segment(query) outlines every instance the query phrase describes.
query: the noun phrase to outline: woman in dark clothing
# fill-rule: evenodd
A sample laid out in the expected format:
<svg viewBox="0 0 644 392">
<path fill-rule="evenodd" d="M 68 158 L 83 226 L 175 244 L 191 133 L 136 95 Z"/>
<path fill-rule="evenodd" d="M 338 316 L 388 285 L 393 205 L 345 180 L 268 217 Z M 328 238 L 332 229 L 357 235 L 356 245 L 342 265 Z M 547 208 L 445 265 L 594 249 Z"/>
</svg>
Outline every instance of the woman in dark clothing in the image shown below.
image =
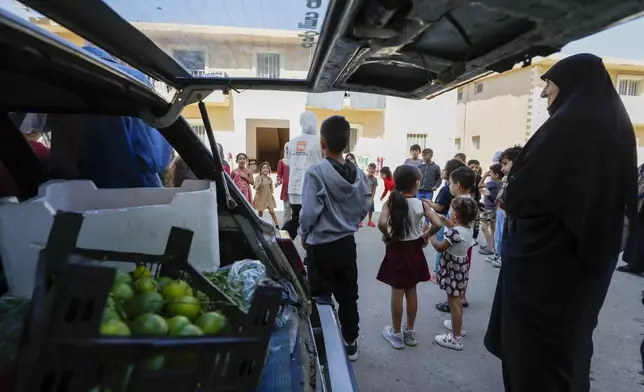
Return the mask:
<svg viewBox="0 0 644 392">
<path fill-rule="evenodd" d="M 644 205 L 644 165 L 639 166 L 638 192 L 639 206 L 636 221 L 631 223 L 634 227 L 635 234 L 628 239 L 623 256 L 623 260 L 628 264 L 616 268 L 621 272 L 626 272 L 638 275 L 644 274 L 644 241 L 640 240 L 644 237 L 644 213 L 643 209 Z"/>
<path fill-rule="evenodd" d="M 514 163 L 509 175 L 505 198 L 506 218 L 502 248 L 503 260 L 485 342 L 487 349 L 502 360 L 505 390 L 513 392 L 580 392 L 590 390 L 589 380 L 592 334 L 602 307 L 620 248 L 625 215 L 632 221 L 636 213 L 636 145 L 633 127 L 601 59 L 592 55 L 584 54 L 569 57 L 559 62 L 541 77 L 548 83 L 541 96 L 548 99 L 550 117 L 528 142 Z"/>
</svg>

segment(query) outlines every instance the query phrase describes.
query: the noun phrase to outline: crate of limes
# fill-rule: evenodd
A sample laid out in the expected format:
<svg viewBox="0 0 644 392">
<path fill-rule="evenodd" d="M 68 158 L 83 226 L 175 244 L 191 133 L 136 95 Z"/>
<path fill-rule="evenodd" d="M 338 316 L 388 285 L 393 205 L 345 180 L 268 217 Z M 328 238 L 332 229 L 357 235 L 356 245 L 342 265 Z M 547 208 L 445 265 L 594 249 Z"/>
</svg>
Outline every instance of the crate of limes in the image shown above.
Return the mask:
<svg viewBox="0 0 644 392">
<path fill-rule="evenodd" d="M 169 245 L 164 255 L 151 256 L 102 251 L 75 249 L 68 254 L 59 249 L 42 251 L 38 265 L 35 288 L 20 358 L 17 391 L 45 391 L 86 392 L 91 390 L 128 391 L 250 391 L 256 387 L 265 362 L 270 335 L 281 303 L 281 288 L 268 279 L 259 283 L 248 312 L 244 312 L 206 278 L 187 263 L 185 244 L 191 242 L 191 232 L 173 227 L 168 243 L 185 243 L 174 250 Z M 116 269 L 102 262 L 108 260 L 121 261 L 135 260 L 136 267 L 130 272 Z"/>
</svg>

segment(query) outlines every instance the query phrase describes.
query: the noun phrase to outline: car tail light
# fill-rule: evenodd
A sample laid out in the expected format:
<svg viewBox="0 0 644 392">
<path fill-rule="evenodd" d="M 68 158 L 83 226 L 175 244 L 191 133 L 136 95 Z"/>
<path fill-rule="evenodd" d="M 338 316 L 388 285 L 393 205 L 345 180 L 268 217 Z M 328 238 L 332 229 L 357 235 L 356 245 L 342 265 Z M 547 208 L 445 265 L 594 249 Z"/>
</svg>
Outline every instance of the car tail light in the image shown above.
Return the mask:
<svg viewBox="0 0 644 392">
<path fill-rule="evenodd" d="M 287 259 L 291 264 L 294 268 L 298 269 L 302 272 L 303 276 L 306 276 L 306 270 L 295 245 L 295 244 L 290 237 L 287 231 L 279 230 L 276 236 L 276 240 Z"/>
</svg>

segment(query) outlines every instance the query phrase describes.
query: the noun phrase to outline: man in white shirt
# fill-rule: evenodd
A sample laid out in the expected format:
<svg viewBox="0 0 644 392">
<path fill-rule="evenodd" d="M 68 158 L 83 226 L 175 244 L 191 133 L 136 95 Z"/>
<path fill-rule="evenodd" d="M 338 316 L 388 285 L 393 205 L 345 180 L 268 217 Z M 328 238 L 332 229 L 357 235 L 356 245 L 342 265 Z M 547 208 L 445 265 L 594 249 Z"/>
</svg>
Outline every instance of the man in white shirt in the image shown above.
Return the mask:
<svg viewBox="0 0 644 392">
<path fill-rule="evenodd" d="M 289 183 L 288 188 L 289 200 L 292 210 L 292 218 L 283 225 L 282 230 L 288 231 L 291 238 L 295 239 L 300 224 L 299 222 L 302 199 L 302 187 L 304 176 L 309 167 L 323 160 L 319 135 L 317 129 L 317 120 L 316 115 L 309 111 L 304 111 L 300 117 L 300 123 L 302 130 L 302 134 L 292 139 L 288 144 L 289 174 Z"/>
</svg>

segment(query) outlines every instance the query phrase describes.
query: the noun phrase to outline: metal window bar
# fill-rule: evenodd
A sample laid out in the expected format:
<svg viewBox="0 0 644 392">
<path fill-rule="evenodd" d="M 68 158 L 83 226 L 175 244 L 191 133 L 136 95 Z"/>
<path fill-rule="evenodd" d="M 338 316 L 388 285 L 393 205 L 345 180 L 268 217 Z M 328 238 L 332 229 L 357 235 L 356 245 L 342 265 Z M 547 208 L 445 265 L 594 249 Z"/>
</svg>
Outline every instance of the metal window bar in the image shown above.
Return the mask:
<svg viewBox="0 0 644 392">
<path fill-rule="evenodd" d="M 407 134 L 407 152 L 411 146 L 415 144 L 418 144 L 421 148 L 422 149 L 426 148 L 427 135 L 425 134 Z"/>
<path fill-rule="evenodd" d="M 637 80 L 621 80 L 619 84 L 619 95 L 626 96 L 637 96 L 638 94 L 638 88 L 641 81 Z"/>
<path fill-rule="evenodd" d="M 257 53 L 257 76 L 261 78 L 280 78 L 280 54 L 268 53 Z"/>
</svg>

